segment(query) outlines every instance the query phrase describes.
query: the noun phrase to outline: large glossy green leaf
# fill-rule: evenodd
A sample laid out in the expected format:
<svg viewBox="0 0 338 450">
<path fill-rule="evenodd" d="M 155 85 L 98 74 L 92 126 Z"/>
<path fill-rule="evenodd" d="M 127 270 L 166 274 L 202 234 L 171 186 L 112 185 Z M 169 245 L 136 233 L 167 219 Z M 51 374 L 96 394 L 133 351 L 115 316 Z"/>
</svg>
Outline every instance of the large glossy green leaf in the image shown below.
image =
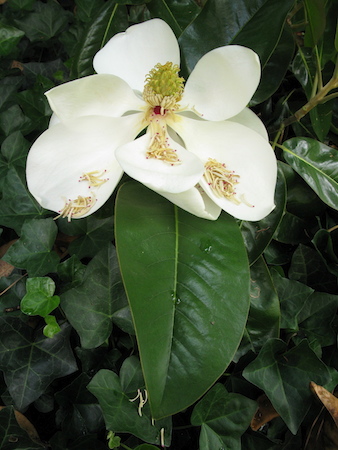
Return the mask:
<svg viewBox="0 0 338 450">
<path fill-rule="evenodd" d="M 110 243 L 96 255 L 89 263 L 82 283 L 75 286 L 61 295 L 61 305 L 68 319 L 72 325 L 80 335 L 81 343 L 84 348 L 92 348 L 97 347 L 103 343 L 109 336 L 112 330 L 112 317 L 115 312 L 126 306 L 126 299 L 117 262 L 115 249 Z"/>
<path fill-rule="evenodd" d="M 309 101 L 313 97 L 313 93 L 316 92 L 318 77 L 318 68 L 315 54 L 310 48 L 300 48 L 292 63 L 292 71 L 301 84 Z M 332 117 L 333 99 L 324 103 L 316 105 L 309 113 L 313 130 L 320 141 L 324 140 L 330 128 Z M 331 77 L 332 73 L 330 68 L 328 72 L 326 68 L 321 76 L 325 79 Z"/>
<path fill-rule="evenodd" d="M 12 317 L 4 318 L 0 318 L 1 335 L 0 338 L 0 368 L 4 373 L 7 386 L 10 394 L 17 408 L 21 410 L 25 408 L 39 397 L 54 379 L 71 374 L 77 369 L 76 363 L 70 347 L 69 338 L 70 328 L 69 324 L 64 324 L 60 333 L 56 334 L 53 338 L 47 338 L 42 336 L 41 332 L 36 331 L 18 319 Z"/>
<path fill-rule="evenodd" d="M 228 448 L 234 450 L 241 450 L 241 445 L 240 438 L 248 427 L 257 407 L 256 402 L 236 393 L 229 393 L 222 384 L 216 384 L 195 407 L 192 414 L 191 419 L 192 424 L 196 426 L 202 426 L 200 438 L 200 449 L 210 450 L 214 450 L 218 448 Z M 215 446 L 221 443 L 221 447 Z"/>
<path fill-rule="evenodd" d="M 285 159 L 293 168 L 309 185 L 324 202 L 334 209 L 338 210 L 338 155 L 336 151 L 324 144 L 309 138 L 293 138 L 284 142 L 283 146 Z"/>
<path fill-rule="evenodd" d="M 277 339 L 273 339 L 268 341 L 262 349 L 257 358 L 245 368 L 243 375 L 246 379 L 260 388 L 265 392 L 276 410 L 280 415 L 287 425 L 292 433 L 296 433 L 308 410 L 313 400 L 313 396 L 309 388 L 310 381 L 313 381 L 321 385 L 325 385 L 330 379 L 330 375 L 328 370 L 324 363 L 320 360 L 310 348 L 306 340 L 301 341 L 299 345 L 287 351 L 287 345 L 281 340 Z"/>
<path fill-rule="evenodd" d="M 250 264 L 253 264 L 262 254 L 271 241 L 273 236 L 279 225 L 285 212 L 286 200 L 286 187 L 282 164 L 279 164 L 278 175 L 274 201 L 275 201 L 275 209 L 265 218 L 257 222 L 249 222 L 243 221 L 241 224 L 241 230 L 247 250 Z"/>
<path fill-rule="evenodd" d="M 308 23 L 305 32 L 304 41 L 304 45 L 308 47 L 312 47 L 316 45 L 318 41 L 324 32 L 325 28 L 326 19 L 325 2 L 321 0 L 304 0 L 304 5 L 306 10 Z"/>
<path fill-rule="evenodd" d="M 103 4 L 96 14 L 87 25 L 80 40 L 77 45 L 76 51 L 72 61 L 71 74 L 72 79 L 94 74 L 92 63 L 94 55 L 98 52 L 109 39 L 113 35 L 126 29 L 128 25 L 126 7 L 118 4 L 113 0 Z"/>
<path fill-rule="evenodd" d="M 284 24 L 286 16 L 294 1 L 286 0 L 281 3 L 279 0 L 231 0 L 209 0 L 197 18 L 185 30 L 180 39 L 180 44 L 183 50 L 184 57 L 189 73 L 193 68 L 197 61 L 207 52 L 217 47 L 234 43 L 250 47 L 258 53 L 264 67 L 278 43 Z"/>
<path fill-rule="evenodd" d="M 274 50 L 264 66 L 260 83 L 253 97 L 250 102 L 251 107 L 260 103 L 271 97 L 277 90 L 284 78 L 294 53 L 294 38 L 289 28 L 285 26 L 283 30 L 275 50 Z"/>
<path fill-rule="evenodd" d="M 249 272 L 245 249 L 238 227 L 234 219 L 224 214 L 216 221 L 209 221 L 195 217 L 179 209 L 155 193 L 132 181 L 123 185 L 118 193 L 116 207 L 116 244 L 122 275 L 132 312 L 146 385 L 153 417 L 157 418 L 172 414 L 190 405 L 208 389 L 222 373 L 230 362 L 241 338 L 246 321 L 249 304 Z"/>
<path fill-rule="evenodd" d="M 158 17 L 164 20 L 173 30 L 177 37 L 179 37 L 184 29 L 193 21 L 200 11 L 200 8 L 194 0 L 180 0 L 179 2 L 176 0 L 157 0 L 155 1 L 151 1 L 146 5 L 153 17 Z"/>
</svg>

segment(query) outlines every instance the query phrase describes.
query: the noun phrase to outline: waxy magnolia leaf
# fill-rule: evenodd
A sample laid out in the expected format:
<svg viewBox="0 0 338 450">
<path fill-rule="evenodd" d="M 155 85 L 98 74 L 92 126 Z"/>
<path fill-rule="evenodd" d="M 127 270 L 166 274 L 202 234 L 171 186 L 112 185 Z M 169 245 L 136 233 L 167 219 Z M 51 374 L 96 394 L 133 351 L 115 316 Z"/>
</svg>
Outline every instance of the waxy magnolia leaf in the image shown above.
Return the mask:
<svg viewBox="0 0 338 450">
<path fill-rule="evenodd" d="M 90 262 L 87 267 L 84 277 L 84 281 L 61 295 L 61 305 L 69 321 L 76 330 L 80 336 L 81 341 L 83 348 L 92 348 L 97 347 L 103 343 L 109 336 L 112 330 L 112 315 L 117 311 L 125 307 L 127 303 L 117 262 L 115 250 L 111 243 L 109 244 L 96 255 Z"/>
<path fill-rule="evenodd" d="M 199 398 L 216 380 L 230 363 L 242 336 L 249 307 L 249 272 L 245 249 L 238 226 L 233 218 L 224 214 L 214 223 L 191 215 L 174 206 L 158 195 L 134 182 L 123 184 L 118 193 L 116 207 L 116 242 L 121 271 L 132 313 L 152 416 L 158 418 L 172 414 L 187 407 Z"/>
<path fill-rule="evenodd" d="M 93 57 L 113 35 L 126 29 L 128 25 L 126 7 L 115 2 L 105 2 L 97 12 L 97 14 L 92 18 L 82 36 L 82 38 L 78 43 L 74 57 L 72 60 L 71 74 L 72 78 L 78 78 L 93 74 L 94 72 L 92 64 Z"/>
<path fill-rule="evenodd" d="M 308 183 L 321 199 L 324 203 L 337 210 L 338 208 L 338 155 L 336 150 L 315 140 L 308 138 L 293 138 L 283 143 L 284 155 L 286 160 L 301 177 Z"/>
<path fill-rule="evenodd" d="M 181 0 L 178 3 L 177 0 L 158 0 L 155 2 L 151 1 L 147 4 L 147 8 L 148 8 L 153 17 L 159 17 L 167 23 L 171 28 L 174 32 L 177 37 L 179 37 L 184 29 L 193 21 L 200 11 L 200 9 L 197 4 L 194 0 Z"/>
<path fill-rule="evenodd" d="M 287 346 L 282 340 L 276 339 L 270 339 L 264 346 L 256 359 L 245 368 L 243 375 L 246 379 L 264 391 L 275 409 L 280 415 L 293 434 L 296 434 L 298 429 L 306 414 L 313 400 L 309 388 L 309 382 L 315 380 L 320 384 L 326 384 L 330 379 L 330 375 L 328 370 L 324 363 L 320 360 L 310 348 L 306 340 L 301 341 L 299 345 L 287 351 Z"/>
<path fill-rule="evenodd" d="M 240 437 L 248 427 L 252 417 L 257 407 L 256 402 L 236 393 L 228 393 L 222 384 L 216 384 L 195 407 L 192 414 L 191 419 L 192 424 L 196 426 L 202 425 L 200 440 L 200 449 L 211 450 L 218 448 L 226 448 L 234 450 L 241 450 Z M 212 446 L 216 443 L 222 447 Z"/>
<path fill-rule="evenodd" d="M 66 324 L 62 325 L 62 330 L 51 339 L 44 336 L 19 320 L 12 317 L 5 319 L 0 317 L 0 368 L 4 373 L 6 383 L 10 394 L 17 408 L 21 410 L 25 408 L 39 397 L 54 379 L 68 375 L 74 372 L 77 368 L 70 346 L 69 341 L 70 326 Z"/>
<path fill-rule="evenodd" d="M 261 63 L 263 68 L 277 45 L 288 13 L 294 2 L 293 0 L 286 0 L 281 3 L 279 0 L 255 0 L 254 2 L 245 0 L 213 0 L 206 3 L 201 13 L 185 30 L 180 39 L 180 44 L 190 72 L 198 60 L 207 52 L 222 45 L 235 44 L 246 46 L 254 50 L 260 57 Z M 259 27 L 260 32 L 256 33 Z"/>
</svg>

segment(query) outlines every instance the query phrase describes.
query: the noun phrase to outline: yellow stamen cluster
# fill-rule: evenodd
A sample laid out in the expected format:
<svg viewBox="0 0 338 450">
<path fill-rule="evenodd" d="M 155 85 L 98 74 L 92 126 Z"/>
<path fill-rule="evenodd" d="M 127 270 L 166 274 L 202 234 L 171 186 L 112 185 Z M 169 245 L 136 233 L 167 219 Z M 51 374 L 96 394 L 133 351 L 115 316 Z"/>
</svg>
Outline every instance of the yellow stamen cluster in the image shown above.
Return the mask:
<svg viewBox="0 0 338 450">
<path fill-rule="evenodd" d="M 95 199 L 91 196 L 85 197 L 79 195 L 77 199 L 73 200 L 69 199 L 65 204 L 64 208 L 60 212 L 59 210 L 60 214 L 53 219 L 55 220 L 59 218 L 63 218 L 67 217 L 69 223 L 72 218 L 78 218 L 82 217 L 92 208 L 95 203 Z"/>
<path fill-rule="evenodd" d="M 106 171 L 93 171 L 91 172 L 85 173 L 81 176 L 79 181 L 87 181 L 89 184 L 88 188 L 94 187 L 98 187 L 102 185 L 109 180 L 107 179 L 109 178 L 102 178 Z"/>
<path fill-rule="evenodd" d="M 149 158 L 153 158 L 161 160 L 170 164 L 171 165 L 176 165 L 181 163 L 175 150 L 174 150 L 169 147 L 168 138 L 166 137 L 166 133 L 165 129 L 157 128 L 160 131 L 154 131 L 151 141 L 147 150 L 146 157 Z"/>
<path fill-rule="evenodd" d="M 146 77 L 146 82 L 143 93 L 144 100 L 153 107 L 159 106 L 164 109 L 177 109 L 178 107 L 177 103 L 181 100 L 184 88 L 184 79 L 178 76 L 179 67 L 171 62 L 168 62 L 163 65 L 158 63 L 149 73 Z"/>
<path fill-rule="evenodd" d="M 226 198 L 230 200 L 236 204 L 240 204 L 241 202 L 236 196 L 235 186 L 238 182 L 239 175 L 237 175 L 233 172 L 226 169 L 226 165 L 221 163 L 214 159 L 209 158 L 205 164 L 205 168 L 204 177 L 207 182 L 211 188 L 218 197 L 222 197 Z"/>
</svg>

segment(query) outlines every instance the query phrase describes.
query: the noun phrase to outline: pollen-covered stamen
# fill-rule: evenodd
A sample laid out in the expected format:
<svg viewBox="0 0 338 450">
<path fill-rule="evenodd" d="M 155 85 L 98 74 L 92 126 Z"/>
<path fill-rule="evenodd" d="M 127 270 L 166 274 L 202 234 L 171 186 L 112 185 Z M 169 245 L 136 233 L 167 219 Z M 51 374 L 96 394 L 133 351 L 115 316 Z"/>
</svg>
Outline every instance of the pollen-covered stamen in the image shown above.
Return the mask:
<svg viewBox="0 0 338 450">
<path fill-rule="evenodd" d="M 235 174 L 233 171 L 229 171 L 226 167 L 226 165 L 221 163 L 214 159 L 209 158 L 205 164 L 205 168 L 204 177 L 206 181 L 217 197 L 226 198 L 231 201 L 238 205 L 242 202 L 236 197 L 236 192 L 235 187 L 238 183 L 239 175 Z"/>
<path fill-rule="evenodd" d="M 168 138 L 166 134 L 166 127 L 162 128 L 156 124 L 151 124 L 150 128 L 152 132 L 152 137 L 148 148 L 146 154 L 146 158 L 153 158 L 161 160 L 171 165 L 175 165 L 182 164 L 177 154 L 176 150 L 172 149 L 169 144 Z"/>
<path fill-rule="evenodd" d="M 102 171 L 93 171 L 86 173 L 85 173 L 81 176 L 80 177 L 79 181 L 87 181 L 89 184 L 88 188 L 94 187 L 98 187 L 102 185 L 110 179 L 108 178 L 103 178 L 106 172 L 106 170 Z"/>
<path fill-rule="evenodd" d="M 79 218 L 84 216 L 94 205 L 96 200 L 94 196 L 83 197 L 79 195 L 77 199 L 73 200 L 69 199 L 69 200 L 65 202 L 65 205 L 63 209 L 59 211 L 60 214 L 53 219 L 55 220 L 59 218 L 63 218 L 67 217 L 69 223 L 72 218 Z"/>
<path fill-rule="evenodd" d="M 145 396 L 144 399 L 141 390 L 142 389 L 138 389 L 138 392 L 136 397 L 132 399 L 129 399 L 130 402 L 133 402 L 139 399 L 138 412 L 139 416 L 142 417 L 142 409 L 146 403 L 148 399 L 148 396 L 147 391 L 145 388 L 144 391 Z"/>
</svg>

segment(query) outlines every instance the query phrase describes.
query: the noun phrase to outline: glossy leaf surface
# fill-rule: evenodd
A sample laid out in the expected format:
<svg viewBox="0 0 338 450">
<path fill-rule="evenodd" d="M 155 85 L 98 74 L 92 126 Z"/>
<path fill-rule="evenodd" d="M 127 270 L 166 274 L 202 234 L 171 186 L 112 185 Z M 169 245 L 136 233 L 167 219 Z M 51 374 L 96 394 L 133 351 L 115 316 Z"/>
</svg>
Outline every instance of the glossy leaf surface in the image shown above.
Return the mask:
<svg viewBox="0 0 338 450">
<path fill-rule="evenodd" d="M 197 218 L 177 208 L 158 195 L 133 182 L 123 185 L 118 193 L 116 211 L 116 243 L 121 270 L 132 313 L 139 346 L 142 365 L 152 413 L 155 418 L 166 416 L 186 407 L 202 395 L 221 374 L 230 362 L 242 336 L 249 305 L 249 272 L 243 242 L 235 220 L 224 214 L 217 221 L 212 222 Z"/>
<path fill-rule="evenodd" d="M 324 202 L 334 209 L 338 209 L 338 156 L 336 151 L 324 144 L 309 138 L 292 138 L 284 143 L 284 156 L 286 160 L 301 177 L 308 183 L 321 199 Z"/>
</svg>

